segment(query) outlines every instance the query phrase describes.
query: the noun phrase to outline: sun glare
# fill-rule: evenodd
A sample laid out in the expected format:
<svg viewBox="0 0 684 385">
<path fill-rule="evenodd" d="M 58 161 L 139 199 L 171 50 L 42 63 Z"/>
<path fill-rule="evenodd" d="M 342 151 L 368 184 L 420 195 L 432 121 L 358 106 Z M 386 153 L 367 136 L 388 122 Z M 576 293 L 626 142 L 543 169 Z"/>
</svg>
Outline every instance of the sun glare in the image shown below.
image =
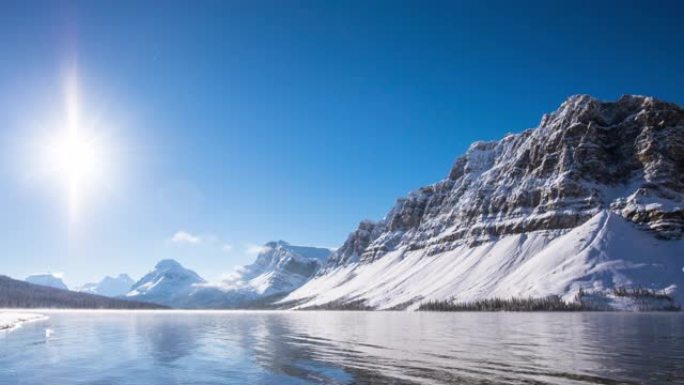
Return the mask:
<svg viewBox="0 0 684 385">
<path fill-rule="evenodd" d="M 79 136 L 77 132 L 69 132 L 62 138 L 56 139 L 52 146 L 49 157 L 50 161 L 54 166 L 55 170 L 71 190 L 85 188 L 84 183 L 88 183 L 94 177 L 95 177 L 99 167 L 99 158 L 98 149 L 95 141 Z"/>
<path fill-rule="evenodd" d="M 46 171 L 51 175 L 53 180 L 62 185 L 68 196 L 69 213 L 72 220 L 76 219 L 80 214 L 87 192 L 91 191 L 100 180 L 105 172 L 105 158 L 106 152 L 102 142 L 91 127 L 83 123 L 89 121 L 82 116 L 79 100 L 78 86 L 74 72 L 68 77 L 65 95 L 66 109 L 64 122 L 56 126 L 44 146 L 43 159 Z"/>
</svg>

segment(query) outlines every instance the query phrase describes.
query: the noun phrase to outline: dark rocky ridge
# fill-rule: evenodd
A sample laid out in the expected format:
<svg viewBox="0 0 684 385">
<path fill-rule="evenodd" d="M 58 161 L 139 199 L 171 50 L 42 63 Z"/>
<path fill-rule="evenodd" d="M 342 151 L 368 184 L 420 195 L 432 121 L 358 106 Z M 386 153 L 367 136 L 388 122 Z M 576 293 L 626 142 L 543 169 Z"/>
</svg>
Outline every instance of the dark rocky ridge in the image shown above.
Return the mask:
<svg viewBox="0 0 684 385">
<path fill-rule="evenodd" d="M 388 251 L 404 245 L 409 249 L 427 249 L 428 254 L 443 252 L 463 243 L 474 245 L 493 240 L 503 235 L 542 230 L 561 230 L 579 226 L 602 209 L 609 209 L 657 237 L 665 239 L 681 239 L 684 233 L 684 110 L 677 105 L 642 96 L 624 96 L 616 102 L 603 102 L 585 94 L 568 98 L 555 112 L 543 116 L 539 127 L 506 137 L 498 141 L 473 143 L 465 155 L 456 160 L 447 178 L 435 184 L 420 188 L 397 202 L 385 218 L 379 222 L 363 221 L 329 260 L 325 270 L 356 261 L 371 261 L 381 257 Z"/>
</svg>

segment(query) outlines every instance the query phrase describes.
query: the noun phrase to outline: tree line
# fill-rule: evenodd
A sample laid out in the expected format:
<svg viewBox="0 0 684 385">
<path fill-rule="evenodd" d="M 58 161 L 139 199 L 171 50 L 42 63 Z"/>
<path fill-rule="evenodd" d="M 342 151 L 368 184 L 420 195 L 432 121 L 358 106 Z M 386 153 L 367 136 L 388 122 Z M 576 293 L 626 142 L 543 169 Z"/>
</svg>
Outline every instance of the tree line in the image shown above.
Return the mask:
<svg viewBox="0 0 684 385">
<path fill-rule="evenodd" d="M 166 307 L 149 303 L 118 299 L 85 293 L 76 292 L 38 285 L 28 283 L 23 281 L 15 280 L 6 276 L 0 276 L 0 308 L 68 308 L 91 309 L 158 309 Z"/>
<path fill-rule="evenodd" d="M 631 299 L 638 310 L 645 311 L 655 310 L 670 311 L 677 311 L 681 310 L 672 297 L 666 293 L 644 288 L 631 288 L 619 287 L 611 290 L 609 294 L 597 293 L 588 294 L 580 288 L 573 301 L 567 302 L 557 295 L 553 295 L 537 298 L 530 297 L 526 298 L 495 298 L 472 301 L 458 302 L 453 298 L 441 301 L 433 300 L 422 303 L 417 310 L 424 311 L 611 311 L 617 309 L 610 304 L 610 297 Z"/>
</svg>

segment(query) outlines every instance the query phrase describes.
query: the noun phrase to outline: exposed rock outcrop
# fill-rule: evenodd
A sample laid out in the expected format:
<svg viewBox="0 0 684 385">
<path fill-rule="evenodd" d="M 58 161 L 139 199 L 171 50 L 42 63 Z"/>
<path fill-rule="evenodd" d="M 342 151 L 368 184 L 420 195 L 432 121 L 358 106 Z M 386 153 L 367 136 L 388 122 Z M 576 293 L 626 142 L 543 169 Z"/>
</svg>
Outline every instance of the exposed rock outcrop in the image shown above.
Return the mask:
<svg viewBox="0 0 684 385">
<path fill-rule="evenodd" d="M 580 289 L 599 296 L 618 288 L 642 287 L 679 298 L 684 282 L 682 253 L 684 245 L 684 110 L 677 105 L 642 96 L 624 96 L 616 102 L 603 102 L 586 95 L 569 97 L 555 112 L 543 117 L 538 127 L 491 142 L 476 142 L 457 160 L 445 180 L 421 188 L 400 199 L 383 219 L 377 222 L 363 221 L 314 278 L 282 300 L 281 304 L 302 308 L 373 308 L 382 309 L 415 308 L 425 301 L 477 301 L 489 298 L 558 296 L 571 301 Z"/>
<path fill-rule="evenodd" d="M 356 261 L 373 261 L 399 245 L 412 249 L 429 249 L 430 253 L 446 251 L 464 242 L 473 245 L 493 240 L 503 235 L 524 233 L 539 230 L 568 229 L 582 224 L 602 209 L 610 209 L 661 238 L 682 238 L 684 230 L 684 110 L 677 105 L 642 96 L 624 96 L 616 102 L 603 102 L 586 95 L 577 95 L 566 100 L 557 111 L 543 117 L 539 127 L 492 142 L 477 142 L 471 145 L 466 154 L 456 160 L 447 178 L 435 184 L 421 188 L 398 201 L 385 218 L 377 223 L 364 220 L 330 260 L 328 268 Z"/>
</svg>

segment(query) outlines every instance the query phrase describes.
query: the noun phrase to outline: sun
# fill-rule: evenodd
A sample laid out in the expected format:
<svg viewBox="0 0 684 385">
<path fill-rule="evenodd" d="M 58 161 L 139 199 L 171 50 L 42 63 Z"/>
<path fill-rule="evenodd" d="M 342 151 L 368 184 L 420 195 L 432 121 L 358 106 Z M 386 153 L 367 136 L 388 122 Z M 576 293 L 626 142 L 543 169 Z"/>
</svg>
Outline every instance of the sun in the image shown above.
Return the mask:
<svg viewBox="0 0 684 385">
<path fill-rule="evenodd" d="M 65 90 L 65 110 L 64 117 L 54 126 L 44 142 L 42 154 L 44 169 L 51 177 L 50 179 L 61 185 L 66 192 L 71 220 L 79 217 L 87 197 L 97 186 L 103 182 L 109 164 L 107 146 L 102 135 L 98 134 L 98 126 L 88 123 L 94 121 L 83 115 L 79 99 L 79 91 L 75 73 L 67 78 Z"/>
<path fill-rule="evenodd" d="M 50 152 L 48 158 L 53 165 L 54 169 L 68 186 L 73 189 L 80 189 L 84 188 L 83 184 L 86 184 L 96 177 L 100 167 L 101 150 L 94 139 L 84 137 L 77 132 L 67 132 L 62 138 L 56 138 L 50 148 Z"/>
</svg>

